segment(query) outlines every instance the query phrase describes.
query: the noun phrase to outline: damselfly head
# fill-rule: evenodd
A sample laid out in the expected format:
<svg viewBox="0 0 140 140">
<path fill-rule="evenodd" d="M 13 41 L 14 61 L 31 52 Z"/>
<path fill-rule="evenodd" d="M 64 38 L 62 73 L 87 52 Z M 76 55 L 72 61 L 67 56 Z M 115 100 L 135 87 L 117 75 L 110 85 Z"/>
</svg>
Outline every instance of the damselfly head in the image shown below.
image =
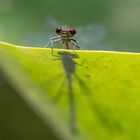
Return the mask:
<svg viewBox="0 0 140 140">
<path fill-rule="evenodd" d="M 71 37 L 75 35 L 76 33 L 76 29 L 74 28 L 69 28 L 64 26 L 60 27 L 62 26 L 58 26 L 56 29 L 56 33 L 60 35 L 61 36 L 62 35 L 66 35 Z"/>
</svg>

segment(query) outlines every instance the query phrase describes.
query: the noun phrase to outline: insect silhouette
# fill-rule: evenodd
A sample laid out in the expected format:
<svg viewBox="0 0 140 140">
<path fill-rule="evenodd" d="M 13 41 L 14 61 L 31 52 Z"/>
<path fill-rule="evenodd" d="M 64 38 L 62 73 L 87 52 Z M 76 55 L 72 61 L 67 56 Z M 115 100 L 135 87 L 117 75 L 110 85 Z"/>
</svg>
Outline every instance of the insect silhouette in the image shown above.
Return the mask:
<svg viewBox="0 0 140 140">
<path fill-rule="evenodd" d="M 51 47 L 52 49 L 52 53 L 53 51 L 53 45 L 58 42 L 62 42 L 64 45 L 65 43 L 66 49 L 80 49 L 79 45 L 78 47 L 79 42 L 80 41 L 78 41 L 74 38 L 76 34 L 76 30 L 75 28 L 71 28 L 64 26 L 60 27 L 62 26 L 60 26 L 56 28 L 56 32 L 57 36 L 55 37 L 51 37 L 50 42 L 46 45 L 43 47 Z"/>
</svg>

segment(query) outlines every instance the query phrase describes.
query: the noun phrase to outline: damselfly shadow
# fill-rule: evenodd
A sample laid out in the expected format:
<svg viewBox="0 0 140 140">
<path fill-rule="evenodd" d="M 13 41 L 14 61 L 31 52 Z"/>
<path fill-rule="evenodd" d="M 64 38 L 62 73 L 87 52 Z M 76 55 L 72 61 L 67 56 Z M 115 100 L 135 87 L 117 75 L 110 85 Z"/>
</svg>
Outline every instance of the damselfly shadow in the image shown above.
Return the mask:
<svg viewBox="0 0 140 140">
<path fill-rule="evenodd" d="M 117 120 L 114 120 L 114 122 L 110 122 L 106 116 L 102 111 L 102 110 L 98 104 L 96 102 L 93 96 L 94 96 L 94 93 L 91 94 L 90 90 L 87 83 L 81 78 L 83 76 L 78 76 L 80 75 L 76 74 L 76 70 L 78 66 L 83 67 L 84 67 L 84 61 L 80 64 L 75 61 L 75 59 L 80 59 L 79 55 L 78 54 L 65 51 L 59 51 L 57 54 L 59 55 L 53 60 L 59 60 L 63 63 L 62 64 L 65 74 L 65 79 L 62 83 L 59 90 L 53 99 L 53 103 L 58 103 L 60 99 L 63 95 L 63 93 L 62 91 L 67 80 L 68 90 L 69 105 L 70 123 L 70 127 L 71 131 L 73 134 L 77 134 L 78 133 L 77 126 L 76 104 L 75 104 L 76 102 L 74 92 L 75 94 L 75 89 L 73 83 L 73 76 L 78 83 L 81 89 L 81 94 L 83 94 L 89 104 L 89 106 L 94 115 L 96 114 L 98 118 L 106 128 L 112 131 L 112 132 L 121 131 L 121 126 Z"/>
<path fill-rule="evenodd" d="M 58 54 L 54 60 L 56 61 L 60 60 L 62 62 L 63 70 L 64 68 L 65 78 L 61 84 L 60 88 L 58 92 L 53 99 L 53 103 L 55 103 L 59 102 L 60 98 L 63 96 L 62 91 L 66 82 L 67 82 L 68 87 L 67 88 L 68 90 L 69 100 L 70 122 L 70 128 L 72 133 L 75 134 L 77 133 L 76 120 L 76 108 L 75 103 L 74 90 L 75 90 L 73 85 L 73 81 L 72 77 L 73 77 L 77 80 L 80 85 L 80 86 L 84 87 L 82 86 L 86 87 L 85 84 L 79 77 L 76 73 L 76 70 L 77 66 L 83 66 L 84 62 L 83 60 L 80 64 L 75 61 L 75 59 L 80 59 L 79 55 L 77 53 L 73 53 L 65 51 L 60 51 L 56 54 Z"/>
</svg>

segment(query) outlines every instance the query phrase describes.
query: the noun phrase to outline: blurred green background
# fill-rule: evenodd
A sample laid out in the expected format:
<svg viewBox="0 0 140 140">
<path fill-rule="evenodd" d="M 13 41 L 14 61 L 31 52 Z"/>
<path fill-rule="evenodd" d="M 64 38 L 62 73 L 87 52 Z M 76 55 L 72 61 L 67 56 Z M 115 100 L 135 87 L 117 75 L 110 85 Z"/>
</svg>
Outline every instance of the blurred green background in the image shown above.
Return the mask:
<svg viewBox="0 0 140 140">
<path fill-rule="evenodd" d="M 26 45 L 36 47 L 41 47 L 45 45 L 49 40 L 50 36 L 55 36 L 55 27 L 58 25 L 66 25 L 72 27 L 76 27 L 78 31 L 77 38 L 80 42 L 81 49 L 87 49 L 108 50 L 127 51 L 140 52 L 140 46 L 139 48 L 140 40 L 139 38 L 140 34 L 140 15 L 140 0 L 105 0 L 70 0 L 0 0 L 0 40 L 19 45 Z"/>
</svg>

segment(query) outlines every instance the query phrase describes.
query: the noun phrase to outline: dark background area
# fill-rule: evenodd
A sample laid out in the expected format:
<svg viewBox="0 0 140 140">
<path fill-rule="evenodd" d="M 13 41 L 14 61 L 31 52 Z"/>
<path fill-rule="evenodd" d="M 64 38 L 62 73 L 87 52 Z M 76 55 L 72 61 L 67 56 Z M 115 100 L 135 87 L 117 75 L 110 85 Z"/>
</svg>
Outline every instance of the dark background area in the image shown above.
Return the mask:
<svg viewBox="0 0 140 140">
<path fill-rule="evenodd" d="M 44 122 L 37 114 L 37 113 L 32 110 L 29 106 L 19 95 L 17 91 L 13 88 L 6 82 L 7 80 L 2 74 L 0 70 L 0 140 L 37 140 L 41 139 L 42 140 L 59 140 L 60 138 L 50 127 L 50 126 L 45 124 Z"/>
<path fill-rule="evenodd" d="M 140 46 L 139 48 L 140 40 L 139 38 L 140 34 L 140 15 L 140 0 L 117 0 L 119 1 L 111 0 L 88 0 L 84 1 L 78 0 L 26 0 L 0 0 L 0 40 L 19 45 L 25 45 L 36 47 L 43 47 L 49 40 L 49 36 L 55 36 L 55 29 L 57 25 L 64 25 L 72 27 L 76 27 L 78 31 L 77 37 L 80 42 L 81 49 L 102 50 L 108 50 L 127 51 L 140 52 Z"/>
</svg>

